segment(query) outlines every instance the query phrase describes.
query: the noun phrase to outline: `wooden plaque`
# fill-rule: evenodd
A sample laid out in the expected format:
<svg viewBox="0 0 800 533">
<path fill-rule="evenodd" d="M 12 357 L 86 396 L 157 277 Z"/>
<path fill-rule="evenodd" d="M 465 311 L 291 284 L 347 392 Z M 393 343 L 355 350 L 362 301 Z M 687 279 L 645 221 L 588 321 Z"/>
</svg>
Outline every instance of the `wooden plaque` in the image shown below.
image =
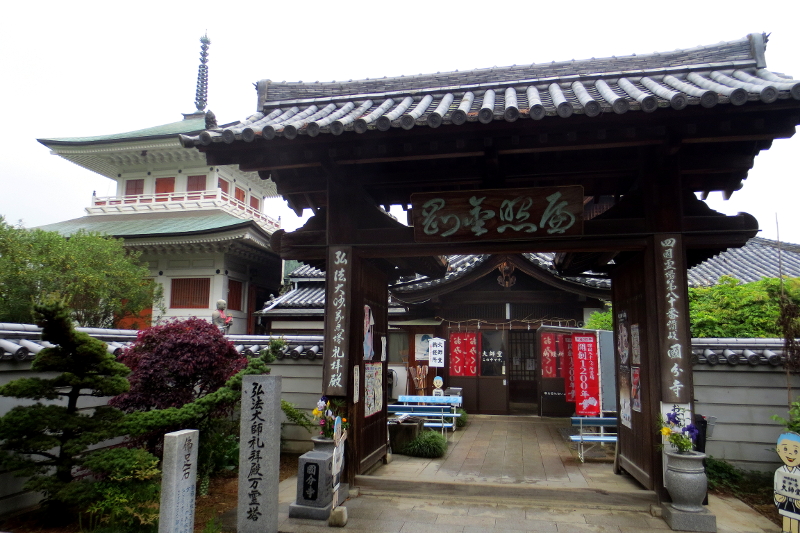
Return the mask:
<svg viewBox="0 0 800 533">
<path fill-rule="evenodd" d="M 347 396 L 347 382 L 349 375 L 349 359 L 350 317 L 352 277 L 352 247 L 335 247 L 329 247 L 326 278 L 326 311 L 323 368 L 323 391 L 326 396 Z"/>
<path fill-rule="evenodd" d="M 558 187 L 464 191 L 452 191 L 437 193 L 417 193 L 411 195 L 413 210 L 414 233 L 416 242 L 474 241 L 534 239 L 572 235 L 583 235 L 583 186 L 566 186 Z"/>
</svg>

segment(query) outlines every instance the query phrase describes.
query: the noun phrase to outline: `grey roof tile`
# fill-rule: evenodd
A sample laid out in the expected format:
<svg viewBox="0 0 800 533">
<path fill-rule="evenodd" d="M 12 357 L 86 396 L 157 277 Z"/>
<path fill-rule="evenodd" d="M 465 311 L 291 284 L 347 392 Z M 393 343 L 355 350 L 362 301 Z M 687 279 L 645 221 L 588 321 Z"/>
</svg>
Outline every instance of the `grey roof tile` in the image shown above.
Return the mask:
<svg viewBox="0 0 800 533">
<path fill-rule="evenodd" d="M 293 139 L 300 135 L 339 134 L 352 131 L 363 134 L 369 131 L 472 122 L 512 121 L 531 117 L 531 106 L 527 99 L 528 87 L 534 87 L 538 90 L 543 108 L 533 113 L 536 118 L 558 116 L 557 109 L 549 93 L 563 93 L 560 115 L 566 117 L 573 113 L 600 116 L 624 109 L 642 111 L 641 97 L 658 97 L 656 108 L 650 102 L 645 108 L 650 111 L 670 105 L 677 110 L 689 105 L 742 105 L 760 100 L 767 102 L 792 98 L 800 100 L 800 82 L 780 77 L 759 66 L 757 44 L 761 36 L 755 34 L 739 40 L 671 52 L 585 60 L 378 79 L 323 83 L 277 83 L 267 80 L 260 82 L 259 101 L 264 103 L 261 119 L 181 138 L 184 146 L 208 145 L 217 142 L 253 141 L 257 138 L 271 139 L 277 136 Z M 444 115 L 432 116 L 444 96 L 454 99 Z M 641 93 L 638 99 L 619 86 L 621 78 L 631 82 Z M 475 94 L 471 108 L 458 110 L 462 97 L 469 93 Z M 752 79 L 773 85 L 772 95 L 765 100 L 763 90 Z M 432 101 L 420 114 L 414 111 L 421 101 L 432 96 Z M 480 114 L 485 98 L 494 95 L 494 103 Z M 599 80 L 606 82 L 609 90 L 600 91 L 594 84 Z M 639 83 L 644 76 L 656 83 L 650 86 Z M 508 87 L 514 90 L 509 93 L 510 103 L 505 102 Z M 337 120 L 327 120 L 336 114 Z"/>
</svg>

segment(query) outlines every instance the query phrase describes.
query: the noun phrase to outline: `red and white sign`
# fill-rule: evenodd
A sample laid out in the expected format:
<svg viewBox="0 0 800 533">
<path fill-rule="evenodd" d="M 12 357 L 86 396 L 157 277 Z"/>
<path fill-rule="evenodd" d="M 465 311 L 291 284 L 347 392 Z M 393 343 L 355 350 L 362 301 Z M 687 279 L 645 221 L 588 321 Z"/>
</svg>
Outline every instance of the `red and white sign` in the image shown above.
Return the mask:
<svg viewBox="0 0 800 533">
<path fill-rule="evenodd" d="M 540 338 L 541 342 L 540 348 L 542 376 L 544 378 L 553 378 L 557 377 L 557 362 L 555 336 L 555 333 L 542 333 Z"/>
<path fill-rule="evenodd" d="M 480 339 L 477 333 L 473 332 L 466 332 L 462 333 L 451 333 L 450 338 L 450 376 L 476 376 L 478 373 L 478 354 L 480 351 Z"/>
<path fill-rule="evenodd" d="M 561 378 L 566 378 L 566 361 L 565 363 L 566 346 L 565 339 L 571 335 L 560 334 L 556 334 L 556 377 Z"/>
<path fill-rule="evenodd" d="M 575 370 L 572 340 L 572 335 L 566 335 L 563 337 L 564 343 L 564 349 L 565 355 L 564 360 L 565 366 L 563 370 L 565 383 L 565 400 L 568 402 L 576 402 L 575 375 Z"/>
<path fill-rule="evenodd" d="M 596 335 L 580 335 L 574 334 L 572 338 L 573 348 L 573 362 L 575 379 L 576 407 L 576 416 L 599 416 L 601 412 L 599 365 Z"/>
</svg>

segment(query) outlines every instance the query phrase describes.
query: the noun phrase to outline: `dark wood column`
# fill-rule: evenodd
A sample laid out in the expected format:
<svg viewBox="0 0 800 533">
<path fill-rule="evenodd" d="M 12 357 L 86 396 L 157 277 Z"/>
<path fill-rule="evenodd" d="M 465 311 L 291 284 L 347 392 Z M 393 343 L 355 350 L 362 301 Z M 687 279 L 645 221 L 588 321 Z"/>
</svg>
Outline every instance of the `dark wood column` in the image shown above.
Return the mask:
<svg viewBox="0 0 800 533">
<path fill-rule="evenodd" d="M 656 434 L 657 421 L 662 411 L 677 405 L 691 410 L 693 387 L 690 359 L 691 355 L 685 240 L 683 236 L 686 194 L 682 187 L 679 143 L 673 141 L 641 155 L 642 171 L 640 182 L 647 203 L 644 207 L 647 227 L 652 233 L 645 250 L 631 254 L 612 274 L 612 282 L 618 391 L 620 395 L 620 465 L 646 487 L 655 490 L 663 500 L 667 495 L 663 487 L 662 453 L 657 449 L 660 439 Z M 638 398 L 635 383 L 639 386 Z"/>
<path fill-rule="evenodd" d="M 351 185 L 332 164 L 329 169 L 326 217 L 326 282 L 325 351 L 323 362 L 323 394 L 346 399 L 349 425 L 344 476 L 344 480 L 351 483 L 357 475 L 385 457 L 387 449 L 385 394 L 386 372 L 385 363 L 381 361 L 382 351 L 381 338 L 388 333 L 388 281 L 386 273 L 361 255 L 357 247 L 353 246 L 361 218 L 368 208 L 375 209 L 363 191 Z M 369 306 L 373 318 L 371 351 L 375 355 L 364 357 L 369 348 L 365 340 L 365 306 Z"/>
</svg>

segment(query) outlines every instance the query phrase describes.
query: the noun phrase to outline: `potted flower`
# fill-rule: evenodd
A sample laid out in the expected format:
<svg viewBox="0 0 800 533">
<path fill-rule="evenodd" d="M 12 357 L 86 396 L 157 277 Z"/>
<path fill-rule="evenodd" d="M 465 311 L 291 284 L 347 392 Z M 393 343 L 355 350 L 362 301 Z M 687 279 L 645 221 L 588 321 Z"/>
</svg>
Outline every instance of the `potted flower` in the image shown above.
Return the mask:
<svg viewBox="0 0 800 533">
<path fill-rule="evenodd" d="M 693 423 L 686 424 L 687 409 L 675 405 L 669 413 L 661 417 L 659 432 L 662 437 L 661 449 L 668 443 L 672 449 L 664 450 L 667 457 L 667 466 L 665 474 L 665 481 L 666 487 L 672 499 L 672 506 L 679 510 L 689 512 L 697 512 L 702 511 L 702 504 L 707 491 L 707 479 L 703 462 L 707 455 L 694 451 L 695 444 L 699 431 Z"/>
<path fill-rule="evenodd" d="M 342 429 L 347 429 L 349 424 L 345 416 L 346 412 L 346 405 L 344 401 L 340 399 L 329 400 L 326 396 L 322 396 L 318 402 L 316 407 L 312 410 L 312 416 L 317 422 L 320 428 L 319 437 L 311 437 L 315 444 L 315 449 L 322 447 L 333 447 L 334 427 L 337 416 L 341 416 Z"/>
</svg>

